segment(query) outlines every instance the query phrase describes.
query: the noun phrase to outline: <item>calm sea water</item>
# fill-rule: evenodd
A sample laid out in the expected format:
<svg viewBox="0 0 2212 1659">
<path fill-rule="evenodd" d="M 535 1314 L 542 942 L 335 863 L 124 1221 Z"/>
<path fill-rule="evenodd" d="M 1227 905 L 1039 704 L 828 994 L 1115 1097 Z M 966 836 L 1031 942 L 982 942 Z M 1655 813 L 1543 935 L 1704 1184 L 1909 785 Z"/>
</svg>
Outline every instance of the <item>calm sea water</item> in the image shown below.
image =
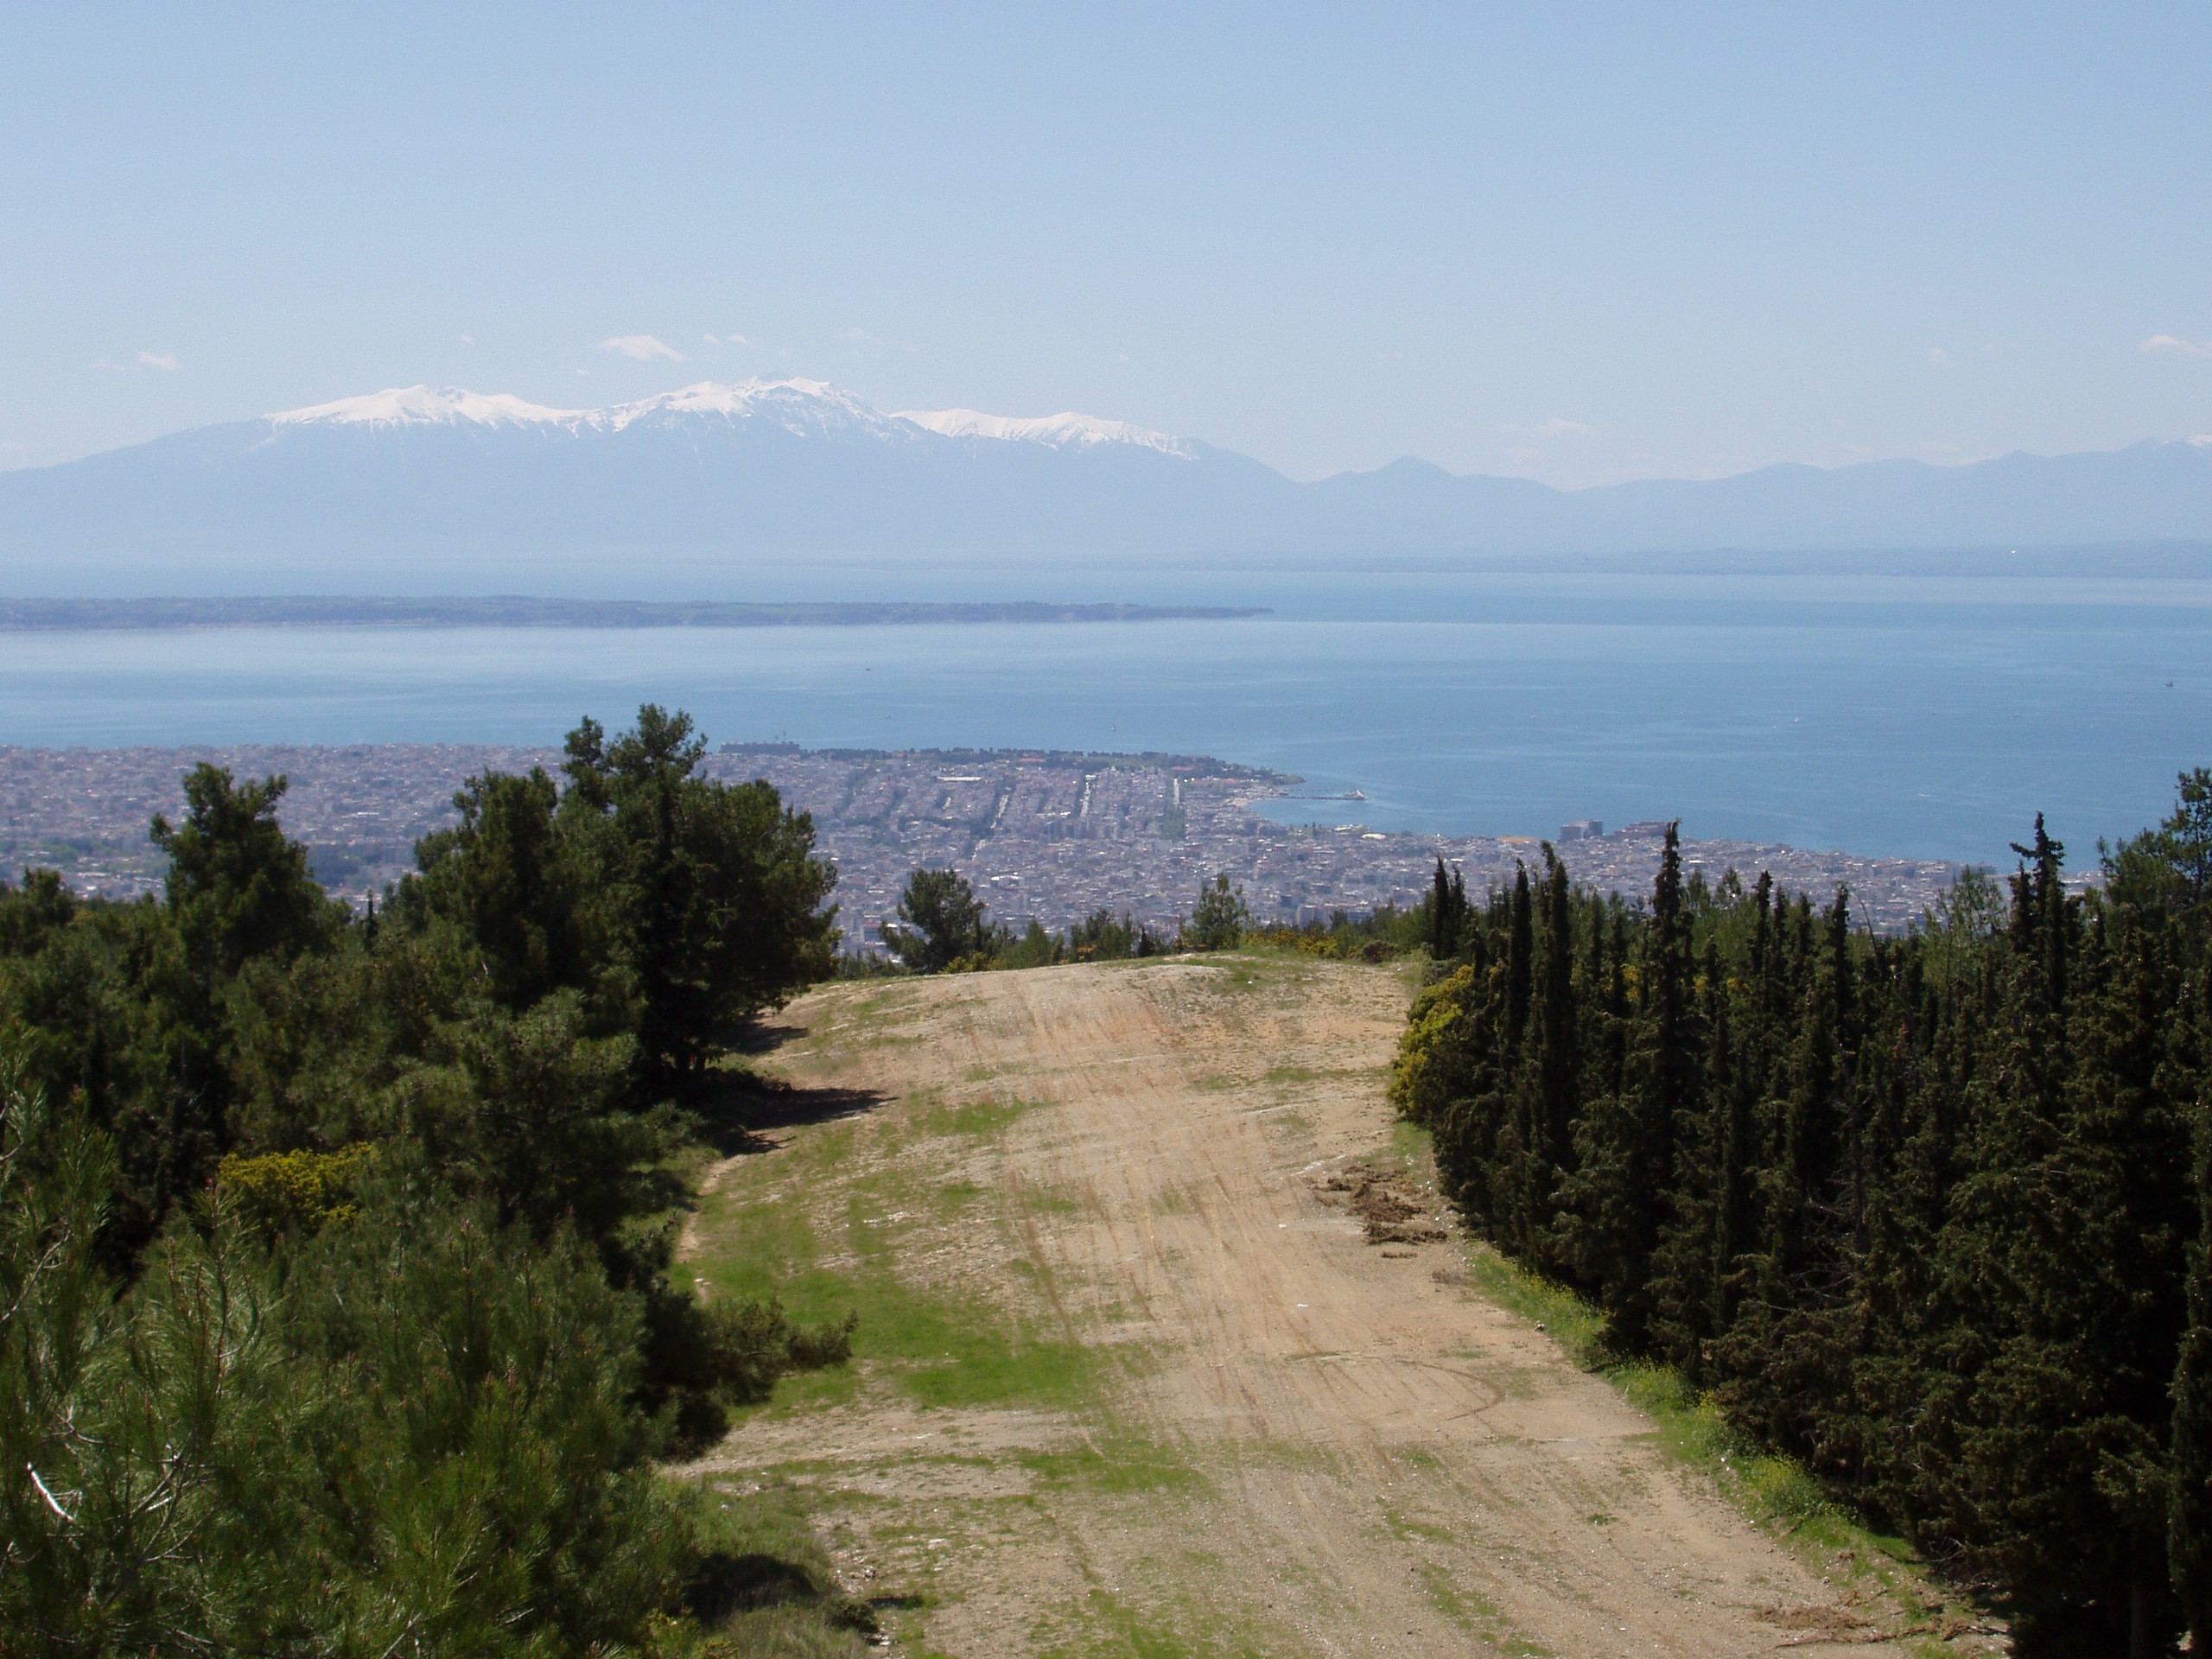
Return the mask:
<svg viewBox="0 0 2212 1659">
<path fill-rule="evenodd" d="M 1165 577 L 1136 584 L 1032 582 L 1033 596 L 1262 603 L 1276 614 L 1243 622 L 658 631 L 308 629 L 0 636 L 0 741 L 26 745 L 431 740 L 552 742 L 583 713 L 618 726 L 645 699 L 689 708 L 713 741 L 790 739 L 811 746 L 1008 746 L 1203 753 L 1301 773 L 1312 795 L 1360 789 L 1365 803 L 1286 801 L 1276 817 L 1465 833 L 1552 834 L 1564 819 L 1681 817 L 1688 832 L 1892 854 L 2001 861 L 2040 808 L 2084 860 L 2099 836 L 2130 833 L 2169 809 L 2177 769 L 2212 762 L 2212 582 L 1784 577 L 1441 575 Z M 869 597 L 993 597 L 886 583 Z"/>
</svg>

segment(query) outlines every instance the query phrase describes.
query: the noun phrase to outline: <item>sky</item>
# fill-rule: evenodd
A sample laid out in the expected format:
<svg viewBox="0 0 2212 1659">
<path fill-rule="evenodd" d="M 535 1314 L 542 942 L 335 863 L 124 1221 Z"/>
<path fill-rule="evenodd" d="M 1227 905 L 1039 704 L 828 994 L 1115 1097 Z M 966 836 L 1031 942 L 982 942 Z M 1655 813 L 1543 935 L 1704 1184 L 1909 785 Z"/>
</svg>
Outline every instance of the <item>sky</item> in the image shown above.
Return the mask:
<svg viewBox="0 0 2212 1659">
<path fill-rule="evenodd" d="M 12 7 L 0 62 L 0 467 L 47 464 L 197 426 L 422 382 L 589 408 L 709 378 L 821 378 L 888 409 L 963 406 L 1020 416 L 1076 410 L 1208 440 L 1305 479 L 1418 455 L 1456 472 L 1516 473 L 1564 486 L 1900 456 L 1953 462 L 2024 448 L 2049 454 L 2212 431 L 2212 8 L 2101 6 L 689 8 Z"/>
</svg>

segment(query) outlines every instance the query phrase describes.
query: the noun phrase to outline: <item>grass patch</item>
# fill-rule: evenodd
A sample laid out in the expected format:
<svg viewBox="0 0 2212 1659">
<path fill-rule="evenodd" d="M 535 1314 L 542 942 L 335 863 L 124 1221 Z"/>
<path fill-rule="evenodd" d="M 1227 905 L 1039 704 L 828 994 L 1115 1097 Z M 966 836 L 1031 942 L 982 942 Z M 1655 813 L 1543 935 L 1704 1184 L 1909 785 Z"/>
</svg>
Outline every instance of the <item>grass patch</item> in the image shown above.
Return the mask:
<svg viewBox="0 0 2212 1659">
<path fill-rule="evenodd" d="M 957 1215 L 985 1196 L 987 1189 L 976 1183 L 963 1179 L 937 1183 L 930 1188 L 931 1206 L 940 1218 L 949 1218 Z"/>
<path fill-rule="evenodd" d="M 1268 1659 L 1277 1648 L 1256 1645 L 1251 1637 L 1226 1629 L 1218 1617 L 1192 1613 L 1187 1630 L 1168 1624 L 1157 1614 L 1141 1611 L 1107 1590 L 1093 1587 L 1087 1597 L 1093 1637 L 1082 1651 L 1139 1659 Z"/>
<path fill-rule="evenodd" d="M 809 1323 L 858 1313 L 853 1347 L 856 1366 L 884 1370 L 899 1389 L 927 1407 L 1019 1404 L 1065 1408 L 1089 1398 L 1097 1384 L 1096 1357 L 1086 1347 L 1037 1335 L 1025 1321 L 1010 1321 L 972 1303 L 918 1288 L 898 1278 L 888 1265 L 889 1244 L 850 1270 L 800 1264 L 762 1247 L 773 1242 L 749 1227 L 741 1239 L 694 1262 L 694 1270 L 720 1294 L 739 1297 L 779 1294 L 796 1321 Z M 780 1408 L 842 1401 L 852 1395 L 854 1370 L 785 1378 L 777 1385 L 773 1402 Z"/>
<path fill-rule="evenodd" d="M 938 1107 L 919 1116 L 917 1125 L 923 1133 L 933 1135 L 954 1135 L 982 1138 L 996 1137 L 1026 1112 L 1037 1109 L 1039 1103 L 979 1101 L 950 1107 Z"/>
<path fill-rule="evenodd" d="M 1122 1439 L 1065 1451 L 1020 1452 L 1020 1460 L 1042 1484 L 1074 1488 L 1086 1495 L 1192 1494 L 1207 1491 L 1211 1484 L 1203 1473 L 1150 1442 Z"/>
<path fill-rule="evenodd" d="M 865 1141 L 852 1123 L 826 1125 L 799 1137 L 781 1154 L 737 1167 L 701 1207 L 697 1253 L 687 1265 L 716 1300 L 779 1299 L 796 1322 L 810 1324 L 858 1314 L 853 1347 L 855 1365 L 779 1381 L 769 1408 L 780 1412 L 850 1400 L 862 1373 L 880 1374 L 903 1393 L 927 1406 L 1027 1405 L 1064 1408 L 1091 1398 L 1099 1380 L 1097 1356 L 1031 1319 L 1011 1317 L 991 1302 L 913 1283 L 900 1273 L 911 1235 L 952 1217 L 975 1216 L 971 1226 L 1003 1224 L 976 1212 L 986 1198 L 1007 1199 L 973 1182 L 941 1182 L 906 1156 L 911 1121 L 871 1122 Z M 950 1119 L 976 1108 L 939 1108 L 924 1116 Z M 1002 1124 L 1020 1107 L 985 1108 Z M 824 1198 L 841 1206 L 833 1221 L 822 1213 Z M 1046 1204 L 1074 1205 L 1060 1194 L 1044 1193 Z"/>
<path fill-rule="evenodd" d="M 686 1617 L 665 1626 L 655 1649 L 675 1659 L 855 1659 L 871 1651 L 864 1638 L 878 1628 L 874 1609 L 840 1588 L 833 1565 L 798 1491 L 784 1483 L 771 1483 L 745 1493 L 703 1481 L 681 1492 L 679 1500 L 692 1522 L 702 1555 L 685 1590 Z"/>
<path fill-rule="evenodd" d="M 1443 1617 L 1481 1640 L 1495 1652 L 1532 1659 L 1552 1654 L 1549 1649 L 1510 1633 L 1499 1610 L 1489 1599 L 1460 1581 L 1437 1562 L 1421 1562 L 1415 1572 L 1430 1602 Z"/>
<path fill-rule="evenodd" d="M 1019 1189 L 1019 1205 L 1023 1213 L 1031 1217 L 1059 1217 L 1089 1214 L 1093 1206 L 1064 1188 L 1024 1185 Z"/>
<path fill-rule="evenodd" d="M 1568 1289 L 1520 1267 L 1485 1243 L 1477 1243 L 1468 1251 L 1466 1267 L 1470 1285 L 1488 1299 L 1529 1319 L 1555 1339 L 1579 1368 L 1602 1371 L 1608 1357 L 1603 1345 L 1605 1320 L 1598 1309 Z"/>
<path fill-rule="evenodd" d="M 1436 1177 L 1431 1132 L 1401 1119 L 1393 1123 L 1393 1130 L 1386 1156 L 1399 1166 L 1402 1173 L 1425 1188 L 1433 1188 Z"/>
<path fill-rule="evenodd" d="M 1383 1522 L 1401 1541 L 1450 1544 L 1455 1541 L 1455 1534 L 1449 1529 L 1433 1523 L 1414 1520 L 1386 1505 L 1382 1513 Z"/>
</svg>

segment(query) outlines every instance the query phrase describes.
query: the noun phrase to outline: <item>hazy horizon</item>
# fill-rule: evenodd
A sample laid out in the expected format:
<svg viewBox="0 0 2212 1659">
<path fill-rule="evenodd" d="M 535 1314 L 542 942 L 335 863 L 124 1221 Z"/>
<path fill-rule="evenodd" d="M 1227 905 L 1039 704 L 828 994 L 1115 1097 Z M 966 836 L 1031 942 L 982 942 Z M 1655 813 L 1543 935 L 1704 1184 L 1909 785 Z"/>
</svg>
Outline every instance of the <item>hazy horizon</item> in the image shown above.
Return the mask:
<svg viewBox="0 0 2212 1659">
<path fill-rule="evenodd" d="M 382 387 L 302 409 L 244 412 L 125 442 L 92 454 L 110 454 L 211 426 L 233 425 L 265 420 L 287 422 L 349 404 L 373 405 L 415 393 L 452 401 L 506 404 L 526 410 L 524 419 L 599 415 L 644 407 L 675 392 L 742 391 L 755 387 L 817 385 L 847 395 L 851 389 L 796 373 L 785 376 L 748 376 L 731 381 L 696 381 L 663 393 L 594 404 L 577 401 L 563 405 L 538 405 L 501 388 L 423 385 Z M 1913 461 L 1929 466 L 1960 468 L 2021 454 L 2050 460 L 2067 454 L 2108 454 L 2148 443 L 2181 442 L 2212 449 L 2212 434 L 2191 434 L 2179 439 L 2145 437 L 2075 451 L 2048 451 L 2021 448 L 1991 454 L 1863 457 L 1834 461 L 1768 461 L 1732 471 L 1691 474 L 1654 474 L 1583 481 L 1555 481 L 1505 469 L 1456 469 L 1412 454 L 1305 478 L 1286 471 L 1257 456 L 1245 455 L 1296 481 L 1373 474 L 1409 463 L 1433 467 L 1455 479 L 1516 478 L 1570 493 L 1634 482 L 1715 482 L 1778 466 L 1802 466 L 1830 472 L 1883 461 Z M 982 410 L 960 405 L 938 410 L 883 411 L 902 420 L 946 416 L 980 416 L 1011 426 L 1039 426 L 1070 417 L 1102 426 L 1137 425 L 1093 410 Z M 1140 431 L 1146 436 L 1242 453 L 1201 433 Z M 0 456 L 0 474 L 92 458 L 73 455 L 52 461 L 10 465 Z"/>
</svg>

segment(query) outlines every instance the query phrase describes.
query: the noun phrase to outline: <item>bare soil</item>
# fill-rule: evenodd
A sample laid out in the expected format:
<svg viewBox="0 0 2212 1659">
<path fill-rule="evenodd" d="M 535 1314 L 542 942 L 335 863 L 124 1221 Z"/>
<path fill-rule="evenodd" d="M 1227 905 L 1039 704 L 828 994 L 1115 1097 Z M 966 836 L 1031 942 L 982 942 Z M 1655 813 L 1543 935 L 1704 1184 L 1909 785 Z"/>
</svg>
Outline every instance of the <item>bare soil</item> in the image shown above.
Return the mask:
<svg viewBox="0 0 2212 1659">
<path fill-rule="evenodd" d="M 901 1362 L 868 1359 L 846 1394 L 778 1406 L 744 1421 L 698 1470 L 726 1482 L 780 1478 L 808 1484 L 849 1589 L 877 1601 L 894 1648 L 919 1656 L 1105 1653 L 1675 1655 L 1928 1651 L 1931 1637 L 1841 1563 L 1755 1525 L 1658 1444 L 1653 1424 L 1530 1324 L 1482 1297 L 1464 1269 L 1470 1247 L 1395 1133 L 1382 1089 L 1410 989 L 1391 966 L 1236 959 L 1069 968 L 829 988 L 790 1008 L 782 1044 L 758 1063 L 805 1098 L 841 1103 L 817 1122 L 796 1110 L 721 1167 L 686 1244 L 705 1282 L 765 1204 L 802 1205 L 821 1272 L 856 1271 L 893 1229 L 889 1268 L 912 1293 L 1088 1357 L 1087 1383 L 1034 1402 L 924 1404 Z M 979 1195 L 874 1212 L 894 1175 L 915 1190 Z M 986 1132 L 960 1128 L 963 1108 L 997 1111 Z"/>
</svg>

